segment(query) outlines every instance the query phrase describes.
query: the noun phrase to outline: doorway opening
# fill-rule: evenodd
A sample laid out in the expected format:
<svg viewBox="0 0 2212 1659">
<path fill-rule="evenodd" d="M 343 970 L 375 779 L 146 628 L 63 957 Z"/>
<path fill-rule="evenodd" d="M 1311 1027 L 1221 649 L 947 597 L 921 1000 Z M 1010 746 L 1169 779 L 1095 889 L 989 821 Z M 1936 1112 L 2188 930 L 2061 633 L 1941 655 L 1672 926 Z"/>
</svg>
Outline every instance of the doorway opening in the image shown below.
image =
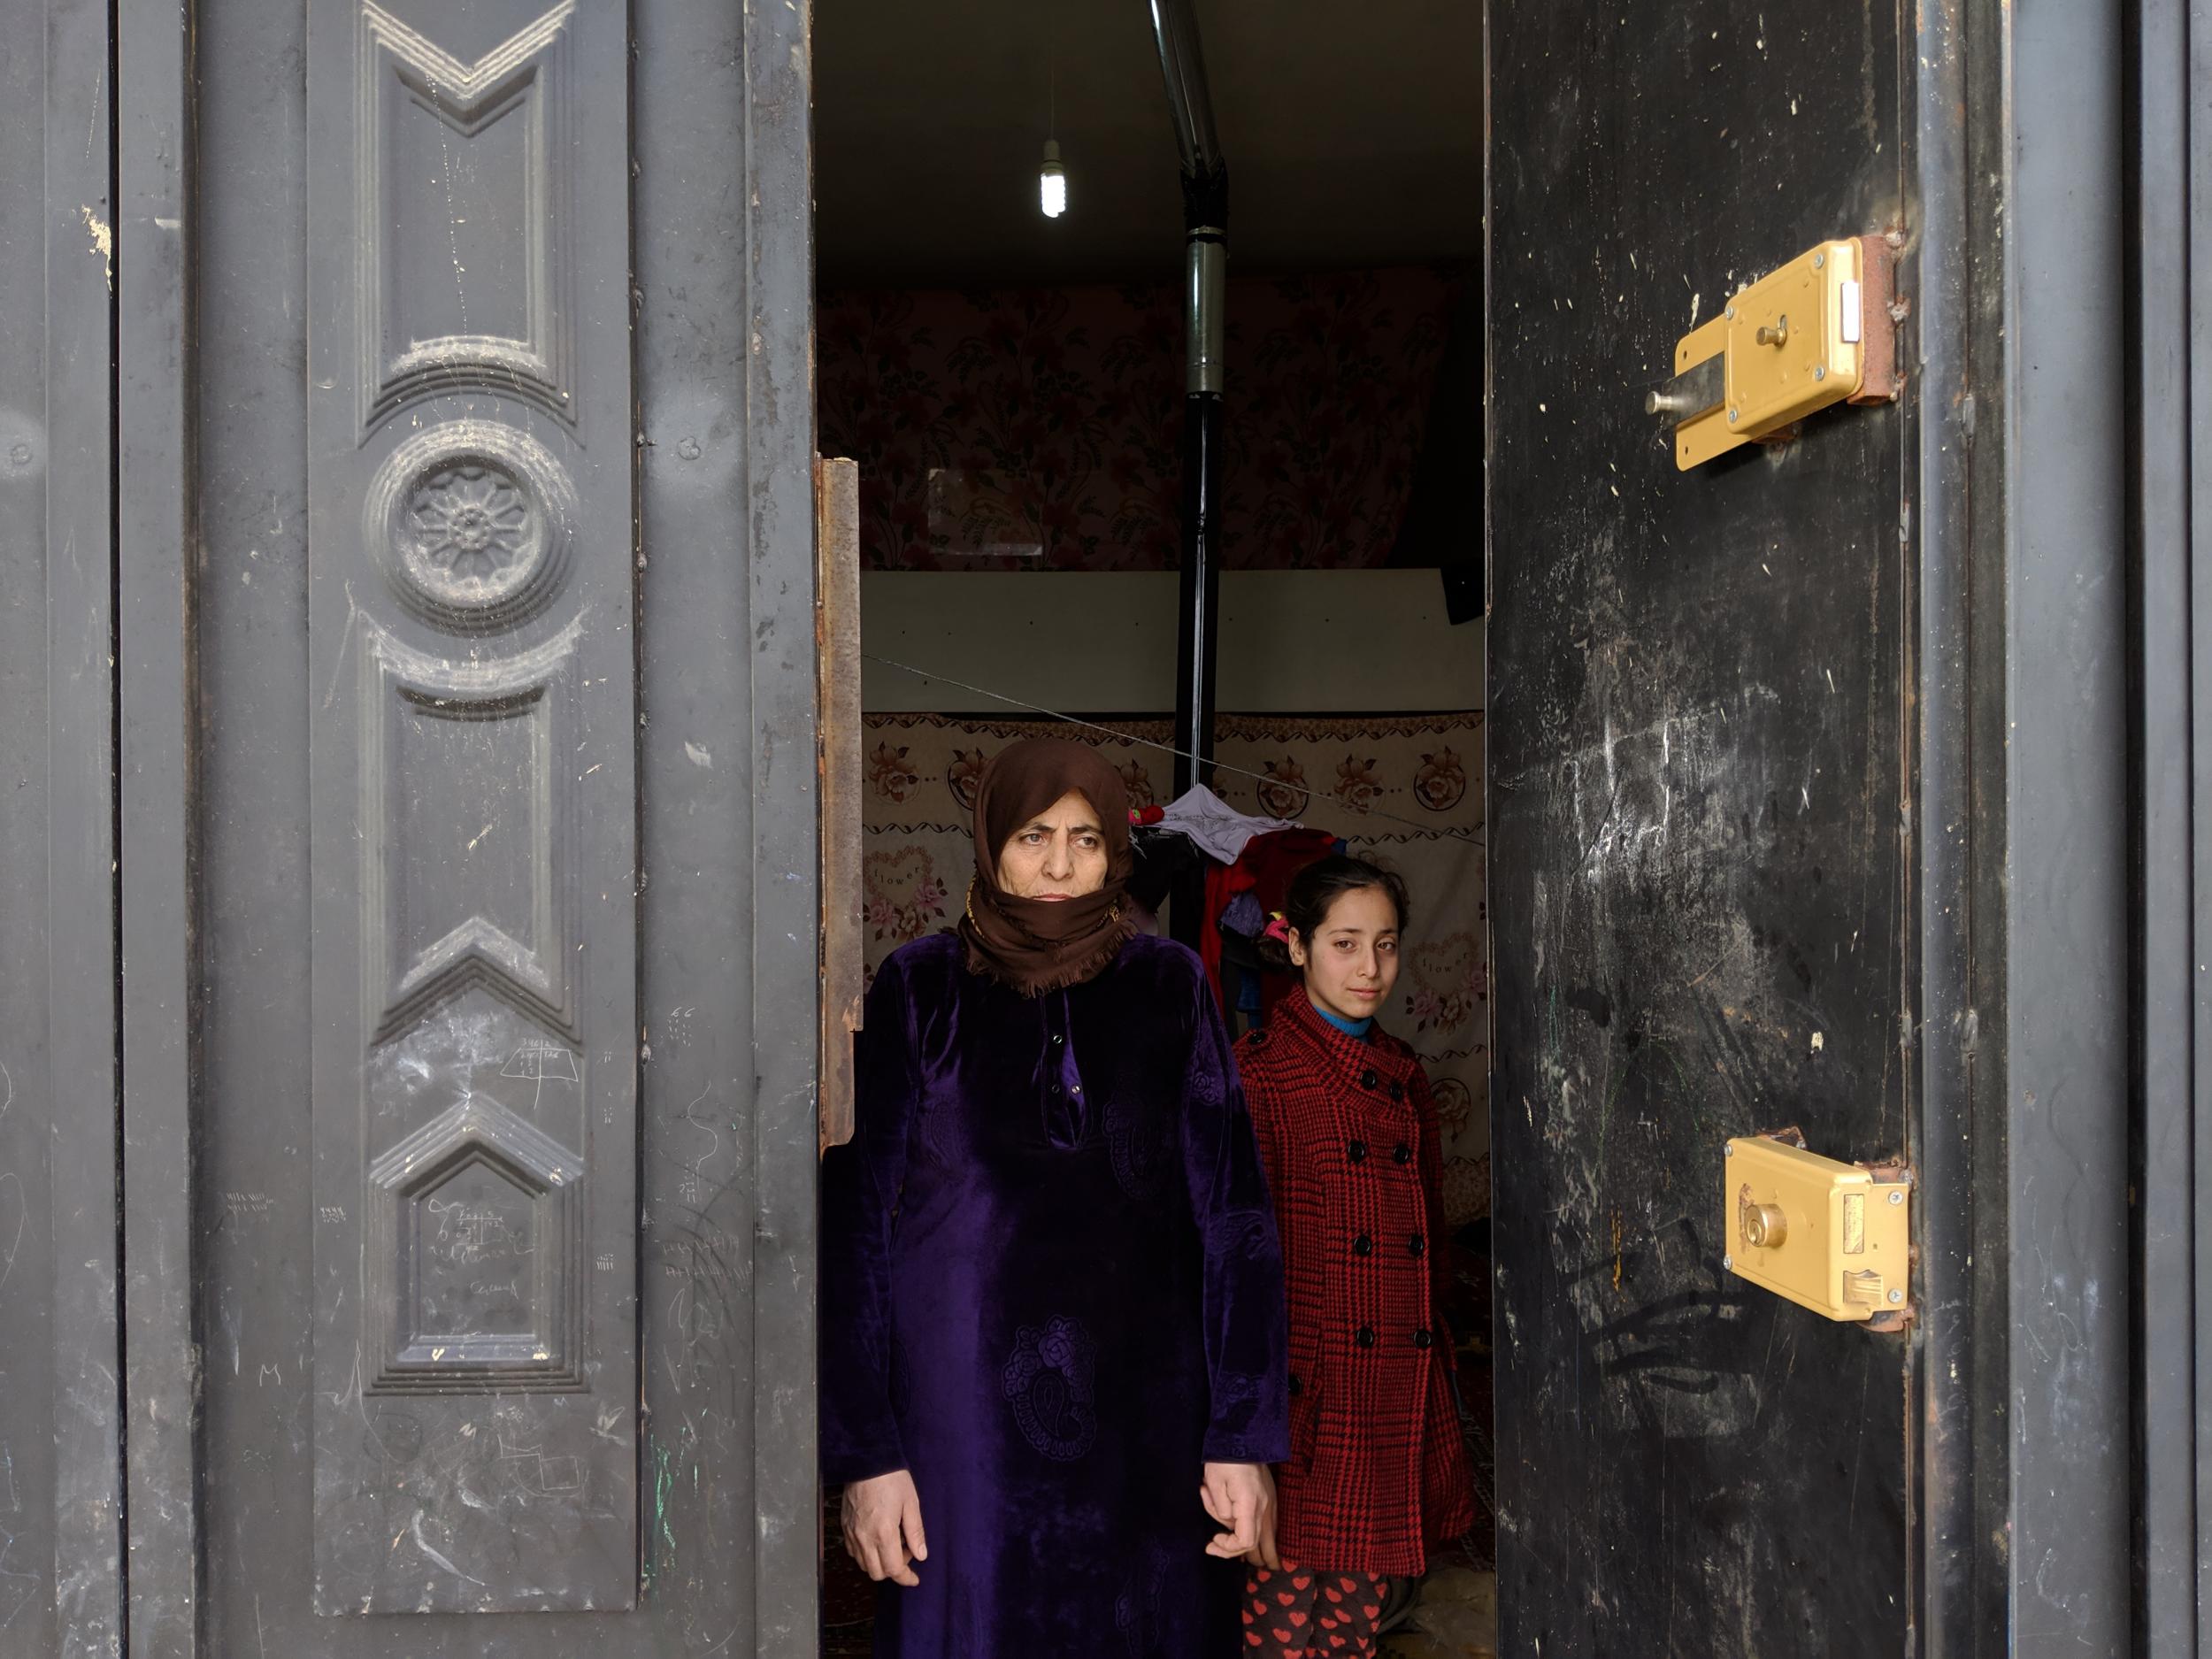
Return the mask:
<svg viewBox="0 0 2212 1659">
<path fill-rule="evenodd" d="M 1439 1253 L 1477 1519 L 1408 1591 L 1388 1655 L 1490 1654 L 1495 1640 L 1491 1355 L 1482 456 L 1482 21 L 1479 8 L 1403 7 L 1346 31 L 1340 7 L 1287 0 L 1260 11 L 1197 7 L 1215 119 L 1229 181 L 1214 751 L 1197 776 L 1256 833 L 1239 852 L 1157 833 L 1141 837 L 1138 897 L 1151 928 L 1189 939 L 1206 958 L 1233 1036 L 1284 988 L 1257 970 L 1252 932 L 1281 901 L 1279 822 L 1295 822 L 1398 872 L 1413 901 L 1398 982 L 1380 1023 L 1419 1055 L 1439 1103 L 1448 1246 Z M 859 0 L 817 12 L 818 419 L 820 452 L 857 463 L 861 572 L 862 855 L 859 906 L 866 967 L 959 919 L 976 780 L 993 753 L 1033 733 L 1079 738 L 1110 758 L 1141 810 L 1174 799 L 1186 386 L 1183 199 L 1154 20 L 1135 0 L 968 0 L 951 9 Z M 833 1491 L 826 1494 L 825 1655 L 869 1653 L 874 1591 L 838 1545 Z"/>
</svg>

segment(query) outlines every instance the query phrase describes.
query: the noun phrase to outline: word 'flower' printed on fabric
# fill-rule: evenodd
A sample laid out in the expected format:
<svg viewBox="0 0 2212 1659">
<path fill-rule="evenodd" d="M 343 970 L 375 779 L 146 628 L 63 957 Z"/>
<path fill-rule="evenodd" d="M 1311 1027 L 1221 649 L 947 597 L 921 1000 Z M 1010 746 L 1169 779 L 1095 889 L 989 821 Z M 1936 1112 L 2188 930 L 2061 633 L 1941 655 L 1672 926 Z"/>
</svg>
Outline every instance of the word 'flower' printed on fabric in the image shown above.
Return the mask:
<svg viewBox="0 0 2212 1659">
<path fill-rule="evenodd" d="M 877 941 L 902 944 L 914 941 L 945 921 L 948 883 L 934 871 L 933 861 L 925 848 L 910 846 L 868 852 L 864 858 L 863 879 L 866 919 Z"/>
</svg>

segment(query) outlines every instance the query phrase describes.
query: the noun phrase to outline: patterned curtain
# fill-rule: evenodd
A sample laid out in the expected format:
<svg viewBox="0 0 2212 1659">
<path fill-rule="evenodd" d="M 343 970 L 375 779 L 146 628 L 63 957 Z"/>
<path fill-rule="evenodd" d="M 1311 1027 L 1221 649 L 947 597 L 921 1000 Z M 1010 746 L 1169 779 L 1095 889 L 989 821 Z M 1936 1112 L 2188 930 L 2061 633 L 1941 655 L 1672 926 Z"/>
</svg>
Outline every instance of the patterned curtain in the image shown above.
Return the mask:
<svg viewBox="0 0 2212 1659">
<path fill-rule="evenodd" d="M 1336 831 L 1358 852 L 1391 863 L 1409 882 L 1414 910 L 1394 1008 L 1383 1023 L 1417 1049 L 1436 1087 L 1445 1134 L 1447 1206 L 1455 1225 L 1487 1212 L 1489 1187 L 1486 1071 L 1489 1033 L 1481 712 L 1337 718 L 1222 716 L 1218 727 L 1217 792 L 1240 810 Z M 864 741 L 867 764 L 863 903 L 870 973 L 899 945 L 953 925 L 973 861 L 969 827 L 975 785 L 987 758 L 1013 739 L 1048 732 L 1094 742 L 1119 770 L 1138 805 L 1160 800 L 1168 789 L 1173 762 L 1157 745 L 1170 737 L 1167 720 L 1107 721 L 1122 737 L 1076 726 L 933 715 L 870 715 Z"/>
<path fill-rule="evenodd" d="M 1155 570 L 1178 564 L 1183 361 L 1178 288 L 1164 285 L 1011 290 L 851 292 L 821 297 L 818 342 L 820 449 L 860 463 L 863 558 L 866 569 Z M 1454 281 L 1447 273 L 1421 267 L 1232 281 L 1227 300 L 1223 559 L 1225 568 L 1364 568 L 1385 562 L 1400 531 L 1447 334 Z"/>
</svg>

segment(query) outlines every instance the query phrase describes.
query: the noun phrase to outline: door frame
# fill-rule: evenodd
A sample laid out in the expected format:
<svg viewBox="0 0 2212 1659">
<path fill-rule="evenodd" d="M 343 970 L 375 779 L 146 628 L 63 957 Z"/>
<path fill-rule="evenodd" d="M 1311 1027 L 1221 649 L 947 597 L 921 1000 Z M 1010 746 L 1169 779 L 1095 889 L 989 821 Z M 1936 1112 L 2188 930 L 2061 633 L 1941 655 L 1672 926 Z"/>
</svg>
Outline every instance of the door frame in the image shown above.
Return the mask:
<svg viewBox="0 0 2212 1659">
<path fill-rule="evenodd" d="M 2208 994 L 2191 963 L 2212 932 L 2195 825 L 2212 822 L 2212 743 L 2192 718 L 2212 659 L 2192 620 L 2193 478 L 2212 480 L 2212 440 L 2190 415 L 2212 404 L 2212 155 L 2185 115 L 2212 85 L 2212 42 L 2183 0 L 2095 0 L 2079 6 L 2015 7 L 1996 0 L 1935 0 L 1901 12 L 1909 195 L 1901 275 L 1906 496 L 1907 782 L 1900 810 L 1915 929 L 1900 995 L 1899 1061 L 1913 1071 L 1917 1280 L 1906 1460 L 1914 1529 L 1908 1586 L 1916 1649 L 1932 1656 L 2196 1651 L 2212 1392 L 2200 1378 L 2212 1240 L 2193 1217 L 2212 1178 L 2212 1136 L 2196 1131 Z M 1493 411 L 1517 394 L 1494 383 Z"/>
<path fill-rule="evenodd" d="M 2162 1555 L 2196 1561 L 2197 1529 L 2172 1502 L 2167 1449 L 2145 1455 L 2142 1415 L 2161 1387 L 2146 1350 L 2147 1317 L 2170 1289 L 2146 1273 L 2146 1246 L 2187 1248 L 2190 1175 L 2145 1164 L 2145 1133 L 2187 1108 L 2170 1080 L 2188 1045 L 2159 1022 L 2200 993 L 2175 932 L 2186 877 L 2153 873 L 2176 839 L 2170 769 L 2147 765 L 2144 737 L 2186 721 L 2192 695 L 2172 674 L 2185 552 L 2177 529 L 2150 524 L 2138 503 L 2188 423 L 2143 396 L 2185 353 L 2186 324 L 2152 320 L 2161 299 L 2124 188 L 2182 165 L 2185 128 L 2144 99 L 2143 71 L 2180 43 L 2139 35 L 2141 19 L 2177 27 L 2180 6 L 2144 0 L 2045 8 L 1955 0 L 1924 12 L 1923 139 L 1965 111 L 1962 142 L 1924 173 L 1932 250 L 1920 324 L 1929 345 L 1920 450 L 1930 592 L 1955 572 L 1947 637 L 1926 659 L 1927 720 L 1947 719 L 1957 748 L 1919 804 L 1929 890 L 1963 901 L 1964 929 L 1929 918 L 1964 954 L 1962 997 L 1923 1012 L 1924 1065 L 1949 1049 L 1966 1077 L 1960 1110 L 1929 1122 L 1924 1143 L 1947 1179 L 1927 1194 L 1923 1252 L 1947 1265 L 1955 1310 L 1930 1306 L 1923 1565 L 1929 1654 L 2195 1653 L 2195 1621 L 2146 1568 Z M 2154 1217 L 2133 1198 L 2162 1172 L 2165 1204 Z M 2165 225 L 2177 237 L 2189 217 L 2176 203 Z"/>
<path fill-rule="evenodd" d="M 10 308 L 0 325 L 5 348 L 0 505 L 12 597 L 1 653 L 11 722 L 0 748 L 8 778 L 0 875 L 0 933 L 8 944 L 0 981 L 0 1328 L 10 1335 L 1 1394 L 0 1639 L 72 1655 L 110 1652 L 121 1637 L 124 1550 L 122 1422 L 117 1310 L 119 1263 L 114 716 L 113 308 L 108 282 L 115 211 L 112 40 L 106 7 L 42 0 L 12 15 L 4 122 L 20 165 L 4 206 Z"/>
<path fill-rule="evenodd" d="M 1928 1118 L 1923 1140 L 1924 1442 L 1913 1452 L 1924 1509 L 1920 1624 L 1931 1655 L 1991 1653 L 2008 1622 L 2022 1643 L 2180 1655 L 2196 1645 L 2208 1391 L 2199 1374 L 2212 1233 L 2194 1223 L 2212 1137 L 2197 1130 L 2212 1048 L 2193 956 L 2212 925 L 2200 824 L 2212 824 L 2212 723 L 2193 720 L 2212 632 L 2194 626 L 2195 481 L 2212 480 L 2212 442 L 2190 413 L 2212 405 L 2212 354 L 2184 346 L 2212 311 L 2211 195 L 2185 115 L 2205 82 L 2184 0 L 2008 9 L 1994 0 L 1930 0 L 1917 44 L 1919 424 L 1915 436 L 1923 682 L 1919 866 L 1930 995 L 1916 1030 Z M 114 379 L 81 353 L 52 387 L 54 468 L 96 473 L 111 410 L 119 898 L 81 871 L 50 888 L 57 972 L 103 933 L 119 928 L 121 1297 L 131 1654 L 193 1654 L 200 1601 L 191 1184 L 195 969 L 191 12 L 150 0 L 119 0 L 116 13 Z M 745 429 L 738 480 L 703 503 L 643 462 L 641 534 L 746 551 L 750 619 L 775 641 L 747 657 L 746 742 L 757 762 L 726 807 L 750 814 L 751 944 L 739 972 L 751 1020 L 753 1440 L 758 1523 L 749 1576 L 756 1652 L 812 1640 L 817 1562 L 812 1422 L 816 981 L 809 965 L 818 933 L 811 640 L 812 411 L 808 12 L 766 6 L 747 15 L 741 89 L 724 88 L 716 112 L 641 127 L 640 203 L 718 131 L 746 134 L 742 249 L 700 229 L 739 356 L 693 366 Z M 685 353 L 654 321 L 691 321 L 664 280 L 687 232 L 639 244 L 641 387 L 680 381 Z M 54 1064 L 73 1055 L 86 1098 L 98 1095 L 97 1002 L 56 1010 Z M 56 833 L 99 834 L 97 780 L 78 769 Z M 82 751 L 102 707 L 94 695 L 50 726 L 53 762 Z M 58 11 L 50 62 L 82 68 L 81 19 Z M 2095 1309 L 2049 1293 L 2058 1274 L 2106 1287 Z M 682 28 L 661 5 L 639 5 L 640 33 Z M 2085 670 L 2066 689 L 2039 672 L 2054 655 Z M 56 491 L 49 548 L 81 507 Z M 102 1319 L 96 1299 L 59 1298 L 72 1319 Z M 96 1118 L 73 1121 L 88 1153 L 110 1133 Z M 76 1217 L 99 1259 L 97 1206 Z M 74 546 L 107 545 L 94 511 Z M 2082 1493 L 2127 1494 L 2085 1512 Z"/>
<path fill-rule="evenodd" d="M 2190 634 L 2188 473 L 2212 480 L 2212 442 L 2189 433 L 2187 380 L 2212 391 L 2212 353 L 2185 344 L 2212 314 L 2205 165 L 2191 175 L 2186 104 L 2212 84 L 2206 63 L 2190 68 L 2185 0 L 2101 0 L 2078 6 L 2015 7 L 1996 0 L 1929 0 L 1904 71 L 1913 97 L 1905 326 L 1917 348 L 1909 377 L 1906 540 L 1916 542 L 1907 631 L 1919 658 L 1908 819 L 1913 837 L 1920 1005 L 1900 1042 L 1919 1080 L 1916 1211 L 1921 1283 L 1908 1473 L 1918 1498 L 1914 1624 L 1930 1659 L 2090 1652 L 2172 1656 L 2197 1651 L 2203 1390 L 2191 1370 L 2206 1326 L 2204 1232 L 2193 1226 L 2206 1157 L 2150 1156 L 2147 1148 L 2192 1145 L 2207 995 L 2191 964 L 2192 938 L 2212 937 L 2190 817 L 2212 780 L 2212 745 L 2190 720 L 2210 654 Z"/>
<path fill-rule="evenodd" d="M 2109 327 L 2083 326 L 2116 362 L 2126 442 L 2121 604 L 2128 646 L 2129 906 L 2137 922 L 2127 942 L 2129 1129 L 2125 1175 L 2137 1201 L 2118 1212 L 2129 1235 L 2132 1398 L 2126 1403 L 2134 1505 L 2135 1651 L 2145 1659 L 2185 1659 L 2208 1640 L 2206 1515 L 2212 1510 L 2212 1376 L 2204 1352 L 2212 1319 L 2212 1017 L 2201 964 L 2212 926 L 2212 626 L 2204 572 L 2212 569 L 2212 128 L 2190 112 L 2212 107 L 2212 16 L 2185 0 L 2133 0 L 2121 27 L 2119 111 L 2129 188 L 2119 204 L 2128 329 L 2116 343 Z"/>
</svg>

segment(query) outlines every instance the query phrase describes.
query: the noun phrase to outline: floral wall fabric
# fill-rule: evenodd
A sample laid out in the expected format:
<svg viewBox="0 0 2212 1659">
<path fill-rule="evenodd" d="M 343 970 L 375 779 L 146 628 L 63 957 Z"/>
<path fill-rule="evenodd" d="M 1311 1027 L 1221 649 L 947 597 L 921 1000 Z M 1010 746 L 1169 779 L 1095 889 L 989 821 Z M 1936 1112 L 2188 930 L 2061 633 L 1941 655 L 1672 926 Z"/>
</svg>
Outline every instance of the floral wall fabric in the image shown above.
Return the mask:
<svg viewBox="0 0 2212 1659">
<path fill-rule="evenodd" d="M 859 461 L 864 565 L 869 569 L 1148 570 L 1178 564 L 1184 365 L 1179 289 L 1165 285 L 1047 289 L 857 292 L 822 296 L 817 334 L 820 450 Z M 1370 568 L 1386 560 L 1400 531 L 1446 338 L 1454 284 L 1447 273 L 1420 267 L 1231 281 L 1226 303 L 1223 554 L 1225 568 Z"/>
<path fill-rule="evenodd" d="M 1481 713 L 1346 718 L 1221 717 L 1215 789 L 1238 809 L 1336 831 L 1357 850 L 1389 861 L 1407 879 L 1414 907 L 1393 1009 L 1383 1022 L 1419 1052 L 1435 1087 L 1445 1133 L 1447 1204 L 1455 1224 L 1487 1213 L 1489 1191 L 1487 1073 L 1489 1025 Z M 864 926 L 870 974 L 897 947 L 956 922 L 973 862 L 969 826 L 976 783 L 988 757 L 1014 739 L 1047 732 L 1094 742 L 1118 769 L 1138 804 L 1161 800 L 1171 785 L 1172 758 L 1150 744 L 1168 740 L 1168 721 L 1107 721 L 1121 736 L 1048 723 L 879 713 L 864 722 Z"/>
</svg>

